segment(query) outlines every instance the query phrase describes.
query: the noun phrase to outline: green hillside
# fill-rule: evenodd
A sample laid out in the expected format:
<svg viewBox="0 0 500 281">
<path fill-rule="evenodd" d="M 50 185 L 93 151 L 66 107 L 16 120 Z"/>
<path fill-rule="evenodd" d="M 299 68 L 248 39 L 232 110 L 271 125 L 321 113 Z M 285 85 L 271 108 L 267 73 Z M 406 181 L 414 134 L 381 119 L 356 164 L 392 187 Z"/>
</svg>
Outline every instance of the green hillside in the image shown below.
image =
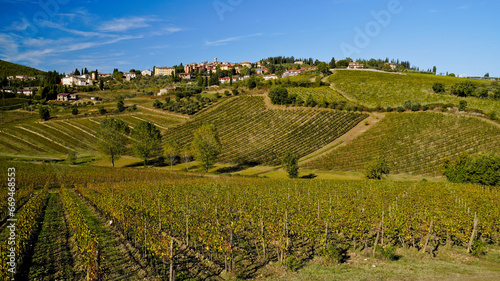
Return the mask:
<svg viewBox="0 0 500 281">
<path fill-rule="evenodd" d="M 4 113 L 2 116 L 13 121 L 1 125 L 2 137 L 0 140 L 0 154 L 7 155 L 50 156 L 65 157 L 69 151 L 75 151 L 81 154 L 97 154 L 96 147 L 97 139 L 95 135 L 100 121 L 106 117 L 76 118 L 58 120 L 56 118 L 47 122 L 39 122 L 36 114 L 34 118 L 28 113 L 13 112 L 11 113 Z M 113 117 L 122 120 L 132 128 L 143 121 L 149 121 L 156 125 L 164 134 L 167 129 L 179 123 L 182 119 L 166 115 L 136 112 L 132 114 L 118 115 Z M 24 120 L 22 116 L 27 117 Z"/>
<path fill-rule="evenodd" d="M 5 77 L 9 76 L 22 75 L 33 76 L 42 75 L 46 74 L 46 72 L 30 67 L 5 61 L 1 60 L 0 61 L 0 77 Z"/>
<path fill-rule="evenodd" d="M 328 79 L 334 88 L 342 92 L 349 100 L 357 102 L 365 106 L 373 108 L 379 106 L 385 107 L 390 106 L 394 107 L 403 105 L 405 101 L 409 100 L 423 104 L 428 104 L 439 103 L 446 104 L 450 103 L 457 106 L 461 100 L 466 100 L 469 108 L 481 110 L 487 114 L 495 112 L 500 116 L 500 101 L 495 101 L 491 99 L 482 99 L 473 97 L 461 98 L 449 94 L 452 85 L 465 81 L 466 79 L 423 74 L 411 74 L 388 73 L 369 71 L 352 71 L 342 70 L 340 71 L 335 71 Z M 445 85 L 446 93 L 442 94 L 436 94 L 432 89 L 433 83 L 441 83 Z M 486 87 L 490 89 L 490 95 L 492 95 L 492 89 L 499 86 L 492 85 L 494 82 L 474 80 L 475 83 L 482 87 Z"/>
<path fill-rule="evenodd" d="M 174 139 L 183 145 L 190 143 L 195 130 L 204 123 L 212 123 L 216 125 L 220 135 L 223 148 L 219 161 L 228 162 L 255 161 L 262 164 L 271 165 L 279 165 L 281 156 L 288 150 L 302 157 L 322 147 L 331 142 L 348 131 L 367 116 L 366 114 L 331 110 L 327 109 L 322 110 L 303 108 L 277 109 L 266 109 L 262 96 L 242 96 L 230 100 L 217 107 L 213 110 L 202 113 L 193 120 L 173 129 L 169 132 L 168 137 Z"/>
<path fill-rule="evenodd" d="M 462 153 L 475 154 L 482 152 L 493 152 L 500 153 L 500 126 L 488 123 L 477 118 L 430 112 L 420 112 L 418 113 L 390 113 L 370 130 L 351 142 L 351 143 L 305 165 L 307 168 L 336 170 L 363 171 L 366 164 L 381 156 L 385 157 L 391 165 L 393 173 L 406 173 L 443 175 L 443 159 L 448 158 L 453 159 Z"/>
</svg>

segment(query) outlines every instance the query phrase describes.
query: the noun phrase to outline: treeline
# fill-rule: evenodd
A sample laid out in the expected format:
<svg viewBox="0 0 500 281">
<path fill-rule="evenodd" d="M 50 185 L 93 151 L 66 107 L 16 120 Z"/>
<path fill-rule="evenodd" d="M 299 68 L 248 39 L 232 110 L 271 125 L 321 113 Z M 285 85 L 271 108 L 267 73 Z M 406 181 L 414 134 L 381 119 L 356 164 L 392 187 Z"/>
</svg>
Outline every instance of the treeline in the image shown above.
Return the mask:
<svg viewBox="0 0 500 281">
<path fill-rule="evenodd" d="M 445 171 L 444 175 L 448 178 L 449 181 L 457 183 L 473 183 L 494 186 L 500 186 L 500 156 L 492 154 L 483 154 L 476 156 L 461 155 L 456 161 L 445 160 Z"/>
<path fill-rule="evenodd" d="M 486 98 L 490 97 L 489 91 L 493 92 L 492 93 L 491 98 L 496 100 L 500 100 L 500 87 L 497 85 L 493 85 L 488 88 L 483 86 L 479 86 L 475 83 L 469 80 L 457 83 L 451 86 L 451 87 L 447 92 L 445 85 L 437 82 L 433 84 L 432 88 L 435 93 L 446 93 L 448 92 L 453 95 L 461 97 L 469 97 Z"/>
</svg>

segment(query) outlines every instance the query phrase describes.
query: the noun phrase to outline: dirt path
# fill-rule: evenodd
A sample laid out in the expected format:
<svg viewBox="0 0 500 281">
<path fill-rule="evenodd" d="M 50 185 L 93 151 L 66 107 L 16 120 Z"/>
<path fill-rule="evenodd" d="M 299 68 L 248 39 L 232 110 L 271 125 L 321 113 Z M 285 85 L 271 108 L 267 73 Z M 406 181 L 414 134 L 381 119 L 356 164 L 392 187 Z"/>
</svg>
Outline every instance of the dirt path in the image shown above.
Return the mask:
<svg viewBox="0 0 500 281">
<path fill-rule="evenodd" d="M 58 193 L 50 193 L 41 230 L 34 248 L 34 253 L 29 271 L 26 272 L 26 280 L 75 280 L 74 272 L 73 268 L 74 264 L 73 258 L 70 252 L 69 239 L 69 233 L 67 224 L 65 220 L 63 206 Z"/>
<path fill-rule="evenodd" d="M 155 109 L 140 105 L 137 105 L 137 109 L 138 108 L 146 110 L 164 115 L 179 118 L 185 119 L 189 119 L 191 118 L 180 114 L 171 113 L 164 110 L 159 109 Z"/>
<path fill-rule="evenodd" d="M 147 272 L 147 268 L 136 260 L 137 255 L 135 255 L 131 252 L 137 253 L 137 249 L 131 249 L 132 245 L 125 245 L 123 237 L 114 233 L 106 220 L 97 213 L 95 209 L 86 205 L 86 201 L 79 199 L 80 211 L 85 217 L 91 229 L 97 236 L 99 243 L 100 261 L 101 272 L 103 280 L 158 280 L 151 276 L 151 272 Z"/>
<path fill-rule="evenodd" d="M 385 117 L 385 115 L 381 113 L 372 113 L 370 116 L 359 123 L 353 128 L 346 133 L 320 149 L 310 154 L 303 157 L 299 160 L 299 164 L 302 165 L 307 163 L 317 158 L 330 151 L 339 147 L 344 146 L 348 144 L 365 132 L 371 128 Z M 365 124 L 368 122 L 368 125 Z"/>
</svg>

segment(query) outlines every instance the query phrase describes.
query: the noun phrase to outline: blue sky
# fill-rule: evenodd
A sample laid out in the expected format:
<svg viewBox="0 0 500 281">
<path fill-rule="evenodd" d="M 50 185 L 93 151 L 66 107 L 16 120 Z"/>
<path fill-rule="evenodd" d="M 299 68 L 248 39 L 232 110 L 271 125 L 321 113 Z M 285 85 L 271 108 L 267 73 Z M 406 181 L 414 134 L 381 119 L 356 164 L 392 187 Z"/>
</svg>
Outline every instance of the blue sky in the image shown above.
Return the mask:
<svg viewBox="0 0 500 281">
<path fill-rule="evenodd" d="M 500 76 L 500 33 L 497 29 L 500 25 L 500 1 L 492 0 L 467 1 L 391 0 L 311 0 L 307 1 L 285 0 L 257 0 L 127 1 L 20 0 L 0 0 L 0 59 L 44 69 L 68 73 L 77 68 L 97 69 L 101 72 L 110 72 L 115 68 L 125 71 L 132 69 L 151 69 L 155 66 L 170 66 L 175 64 L 218 60 L 231 62 L 254 61 L 271 56 L 311 57 L 327 62 L 332 58 L 392 58 L 409 61 L 423 70 L 437 66 L 438 72 L 453 72 L 457 74 Z"/>
</svg>

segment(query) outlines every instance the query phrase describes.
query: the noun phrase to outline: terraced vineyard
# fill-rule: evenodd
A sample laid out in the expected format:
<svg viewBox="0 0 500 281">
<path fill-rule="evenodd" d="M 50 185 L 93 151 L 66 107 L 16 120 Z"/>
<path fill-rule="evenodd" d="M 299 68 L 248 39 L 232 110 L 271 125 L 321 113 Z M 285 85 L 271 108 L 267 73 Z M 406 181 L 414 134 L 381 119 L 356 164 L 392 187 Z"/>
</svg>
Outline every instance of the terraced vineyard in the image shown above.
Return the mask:
<svg viewBox="0 0 500 281">
<path fill-rule="evenodd" d="M 338 92 L 334 90 L 329 87 L 322 87 L 311 88 L 295 87 L 291 87 L 287 88 L 289 94 L 295 94 L 299 98 L 304 101 L 306 101 L 310 95 L 318 103 L 323 101 L 329 103 L 338 102 L 336 103 L 345 102 L 346 104 L 350 104 L 346 98 Z"/>
<path fill-rule="evenodd" d="M 458 116 L 454 115 L 428 112 L 399 114 L 390 112 L 381 122 L 346 146 L 341 147 L 304 165 L 309 168 L 319 169 L 363 171 L 366 164 L 383 155 L 392 167 L 391 173 L 405 173 L 443 175 L 443 162 L 445 158 L 453 159 L 462 153 L 475 154 L 489 152 L 500 153 L 500 127 L 473 117 Z"/>
<path fill-rule="evenodd" d="M 192 140 L 194 131 L 204 123 L 212 123 L 217 126 L 223 148 L 219 161 L 224 162 L 255 161 L 262 164 L 271 165 L 279 165 L 281 157 L 287 149 L 301 157 L 314 151 L 331 142 L 348 131 L 367 116 L 366 114 L 329 110 L 297 109 L 283 110 L 266 108 L 262 96 L 242 96 L 227 101 L 210 111 L 203 112 L 193 120 L 174 128 L 168 133 L 167 138 L 174 139 L 182 145 L 189 144 Z"/>
<path fill-rule="evenodd" d="M 2 134 L 2 139 L 0 139 L 0 154 L 11 155 L 17 155 L 56 156 L 63 157 L 73 150 L 85 154 L 96 154 L 95 147 L 97 142 L 96 133 L 99 123 L 104 117 L 94 117 L 90 118 L 77 118 L 62 120 L 55 119 L 47 122 L 41 122 L 32 120 L 28 121 L 20 121 L 9 124 L 3 124 L 1 128 Z M 132 128 L 141 122 L 146 120 L 154 123 L 158 128 L 164 132 L 169 128 L 184 120 L 166 115 L 143 113 L 133 113 L 135 114 L 118 115 L 114 117 L 122 120 Z"/>
<path fill-rule="evenodd" d="M 440 103 L 450 103 L 458 106 L 460 100 L 466 100 L 469 108 L 482 110 L 486 114 L 496 112 L 497 116 L 500 115 L 500 101 L 496 101 L 489 99 L 482 99 L 470 97 L 466 98 L 460 98 L 449 94 L 451 86 L 457 83 L 465 81 L 464 79 L 432 75 L 416 74 L 409 73 L 405 75 L 375 72 L 371 71 L 336 71 L 328 78 L 334 87 L 346 95 L 346 97 L 363 105 L 373 108 L 379 106 L 385 107 L 390 106 L 394 107 L 403 105 L 405 101 L 410 100 L 423 104 Z M 447 91 L 447 94 L 435 94 L 432 89 L 433 82 L 443 83 Z M 491 82 L 481 81 L 475 81 L 473 82 L 485 87 L 491 85 Z"/>
</svg>

